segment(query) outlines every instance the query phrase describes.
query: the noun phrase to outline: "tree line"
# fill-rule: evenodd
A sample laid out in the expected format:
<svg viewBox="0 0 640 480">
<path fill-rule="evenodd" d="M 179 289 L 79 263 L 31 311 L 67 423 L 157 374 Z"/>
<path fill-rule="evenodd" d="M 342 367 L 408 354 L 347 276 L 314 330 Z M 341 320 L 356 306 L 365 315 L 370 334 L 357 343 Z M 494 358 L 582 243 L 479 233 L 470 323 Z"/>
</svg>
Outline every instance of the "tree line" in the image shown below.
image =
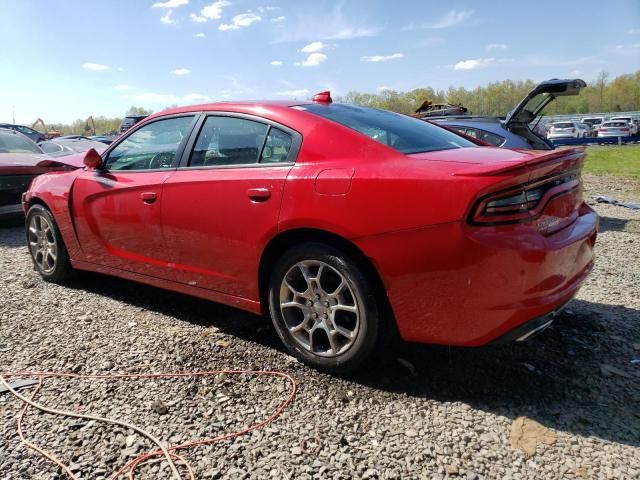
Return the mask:
<svg viewBox="0 0 640 480">
<path fill-rule="evenodd" d="M 518 81 L 503 80 L 472 89 L 451 86 L 446 90 L 436 90 L 429 86 L 403 92 L 392 90 L 385 90 L 377 94 L 352 91 L 341 97 L 335 98 L 338 102 L 360 105 L 408 114 L 414 112 L 426 99 L 435 103 L 462 104 L 474 115 L 505 116 L 537 83 L 531 80 Z M 609 73 L 603 72 L 576 96 L 559 97 L 544 110 L 545 115 L 627 111 L 640 111 L 640 70 L 633 73 L 620 75 L 609 81 Z M 51 124 L 46 127 L 68 134 L 89 134 L 90 128 L 86 120 L 79 119 L 70 124 Z M 99 116 L 94 118 L 97 135 L 117 132 L 122 118 L 110 118 Z M 127 113 L 148 115 L 153 112 L 140 107 L 132 106 Z"/>
<path fill-rule="evenodd" d="M 47 130 L 54 130 L 66 135 L 70 134 L 83 135 L 88 136 L 92 134 L 90 122 L 86 119 L 78 119 L 70 124 L 57 123 L 47 124 Z M 109 118 L 104 116 L 94 116 L 93 118 L 95 125 L 96 135 L 106 135 L 118 133 L 122 117 Z M 153 112 L 142 107 L 131 106 L 127 112 L 127 115 L 149 115 Z"/>
<path fill-rule="evenodd" d="M 436 103 L 462 104 L 474 115 L 505 116 L 528 93 L 538 84 L 531 80 L 518 81 L 503 80 L 472 89 L 451 86 L 446 90 L 436 90 L 429 86 L 415 89 L 407 92 L 401 92 L 393 90 L 384 90 L 377 94 L 352 91 L 336 99 L 339 102 L 360 105 L 408 114 L 413 112 L 426 100 Z M 588 86 L 577 96 L 559 97 L 544 110 L 544 115 L 567 114 L 579 114 L 601 112 L 640 111 L 640 69 L 634 73 L 620 75 L 610 81 L 608 72 L 601 72 L 595 81 L 587 82 Z"/>
</svg>

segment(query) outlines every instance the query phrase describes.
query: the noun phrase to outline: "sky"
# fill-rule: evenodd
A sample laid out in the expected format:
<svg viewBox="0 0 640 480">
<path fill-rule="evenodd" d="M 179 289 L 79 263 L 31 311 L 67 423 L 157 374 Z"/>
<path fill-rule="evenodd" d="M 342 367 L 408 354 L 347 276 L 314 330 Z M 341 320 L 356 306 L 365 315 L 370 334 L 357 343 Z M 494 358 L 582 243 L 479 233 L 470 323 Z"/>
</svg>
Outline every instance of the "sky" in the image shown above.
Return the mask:
<svg viewBox="0 0 640 480">
<path fill-rule="evenodd" d="M 353 90 L 374 93 L 387 89 L 404 91 L 423 86 L 446 90 L 449 86 L 475 87 L 493 81 L 579 77 L 591 82 L 604 69 L 611 77 L 640 69 L 640 0 L 600 0 L 516 2 L 512 1 L 346 0 L 109 0 L 0 0 L 0 122 L 13 121 L 29 125 L 39 117 L 52 124 L 92 116 L 122 117 L 132 104 L 157 111 L 171 105 L 206 103 L 211 101 L 284 98 L 308 99 L 313 93 L 329 89 L 335 97 Z"/>
</svg>

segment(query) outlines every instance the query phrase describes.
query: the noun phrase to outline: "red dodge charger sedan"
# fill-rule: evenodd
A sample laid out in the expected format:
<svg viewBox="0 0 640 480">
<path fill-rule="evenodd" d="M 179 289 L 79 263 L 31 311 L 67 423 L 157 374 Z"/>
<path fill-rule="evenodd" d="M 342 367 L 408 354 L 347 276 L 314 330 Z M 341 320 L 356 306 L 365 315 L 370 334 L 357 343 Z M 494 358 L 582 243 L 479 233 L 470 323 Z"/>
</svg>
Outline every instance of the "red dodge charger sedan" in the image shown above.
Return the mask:
<svg viewBox="0 0 640 480">
<path fill-rule="evenodd" d="M 574 296 L 592 268 L 598 216 L 583 202 L 581 179 L 584 151 L 578 148 L 539 152 L 484 147 L 434 124 L 390 112 L 333 103 L 327 91 L 308 102 L 254 102 L 220 103 L 171 109 L 144 119 L 99 155 L 93 150 L 77 160 L 86 167 L 37 177 L 23 198 L 28 245 L 36 268 L 46 281 L 64 282 L 76 269 L 100 272 L 231 305 L 259 314 L 268 312 L 283 343 L 298 359 L 325 371 L 343 372 L 357 368 L 396 331 L 406 341 L 466 346 L 525 339 L 545 328 L 559 309 Z"/>
</svg>

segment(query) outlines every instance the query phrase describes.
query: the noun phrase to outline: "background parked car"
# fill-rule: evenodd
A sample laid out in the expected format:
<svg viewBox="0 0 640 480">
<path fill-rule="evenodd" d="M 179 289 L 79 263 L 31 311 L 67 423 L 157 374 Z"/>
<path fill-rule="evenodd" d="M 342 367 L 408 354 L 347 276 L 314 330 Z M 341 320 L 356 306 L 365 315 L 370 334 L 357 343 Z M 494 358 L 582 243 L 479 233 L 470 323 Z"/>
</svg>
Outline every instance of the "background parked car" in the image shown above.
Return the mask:
<svg viewBox="0 0 640 480">
<path fill-rule="evenodd" d="M 65 138 L 61 137 L 49 141 L 41 142 L 39 145 L 45 153 L 53 157 L 57 157 L 75 154 L 76 153 L 83 153 L 94 147 L 99 153 L 107 147 L 105 143 L 89 139 L 85 137 L 77 138 Z"/>
<path fill-rule="evenodd" d="M 119 132 L 122 133 L 126 131 L 132 127 L 139 122 L 147 117 L 147 115 L 127 115 L 122 121 L 119 128 Z"/>
<path fill-rule="evenodd" d="M 577 122 L 571 121 L 559 121 L 552 124 L 550 129 L 546 137 L 551 140 L 561 138 L 581 138 L 583 135 L 583 131 L 578 126 Z"/>
<path fill-rule="evenodd" d="M 598 130 L 598 137 L 625 137 L 631 135 L 631 128 L 628 122 L 624 120 L 619 120 L 615 121 L 609 121 L 603 122 Z"/>
<path fill-rule="evenodd" d="M 586 83 L 580 79 L 574 79 L 562 80 L 554 79 L 540 83 L 529 94 L 523 98 L 505 118 L 491 117 L 457 116 L 448 116 L 429 118 L 428 120 L 460 131 L 492 145 L 507 148 L 551 150 L 555 147 L 541 135 L 542 121 L 534 122 L 542 113 L 545 107 L 559 96 L 578 95 L 582 88 L 586 87 Z"/>
<path fill-rule="evenodd" d="M 630 131 L 630 135 L 637 135 L 638 133 L 638 127 L 633 118 L 625 116 L 620 116 L 622 117 L 613 117 L 609 120 L 612 121 L 624 121 L 628 123 Z"/>
<path fill-rule="evenodd" d="M 589 136 L 597 136 L 597 132 L 600 125 L 605 121 L 604 117 L 586 117 L 581 119 L 582 123 L 585 123 L 589 125 L 591 129 L 590 133 L 592 134 Z"/>
<path fill-rule="evenodd" d="M 96 141 L 101 142 L 108 145 L 112 143 L 115 138 L 115 136 L 109 135 L 98 135 L 94 136 L 90 136 L 89 139 Z"/>
<path fill-rule="evenodd" d="M 37 131 L 32 128 L 26 126 L 13 124 L 0 123 L 0 128 L 9 129 L 16 131 L 26 136 L 31 140 L 36 143 L 47 139 L 46 134 Z"/>
<path fill-rule="evenodd" d="M 577 125 L 580 131 L 583 138 L 592 136 L 591 135 L 591 129 L 590 125 L 587 124 L 582 122 L 578 122 Z"/>
<path fill-rule="evenodd" d="M 26 136 L 14 130 L 6 129 L 0 129 L 0 220 L 4 220 L 22 215 L 21 196 L 27 190 L 32 178 L 49 171 L 71 169 L 71 165 L 57 161 L 53 161 L 32 141 Z"/>
</svg>

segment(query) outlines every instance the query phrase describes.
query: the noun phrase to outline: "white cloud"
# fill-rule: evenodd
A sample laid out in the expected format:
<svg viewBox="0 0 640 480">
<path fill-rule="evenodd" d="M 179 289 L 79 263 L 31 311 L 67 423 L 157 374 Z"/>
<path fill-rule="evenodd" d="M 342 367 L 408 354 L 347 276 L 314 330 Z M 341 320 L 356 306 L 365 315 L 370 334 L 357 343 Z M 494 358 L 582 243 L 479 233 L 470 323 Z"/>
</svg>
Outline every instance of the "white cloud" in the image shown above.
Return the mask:
<svg viewBox="0 0 640 480">
<path fill-rule="evenodd" d="M 172 74 L 180 76 L 187 75 L 191 73 L 191 70 L 189 69 L 183 68 L 179 68 L 169 72 Z"/>
<path fill-rule="evenodd" d="M 296 65 L 304 67 L 313 67 L 318 66 L 323 63 L 328 59 L 327 55 L 320 53 L 316 52 L 310 54 L 307 59 L 301 62 L 296 63 Z"/>
<path fill-rule="evenodd" d="M 324 39 L 333 40 L 345 40 L 349 39 L 375 36 L 381 30 L 376 28 L 343 28 L 345 29 L 338 30 L 323 37 Z"/>
<path fill-rule="evenodd" d="M 201 94 L 195 93 L 191 93 L 193 94 L 188 94 L 183 97 L 184 102 L 210 102 L 211 98 L 208 96 Z"/>
<path fill-rule="evenodd" d="M 273 23 L 278 23 L 286 20 L 287 17 L 283 16 L 277 16 L 279 17 L 272 18 L 271 21 Z"/>
<path fill-rule="evenodd" d="M 105 71 L 110 69 L 110 67 L 106 65 L 96 63 L 92 63 L 90 62 L 88 63 L 84 63 L 82 66 L 83 69 L 95 71 Z"/>
<path fill-rule="evenodd" d="M 207 18 L 202 16 L 196 15 L 198 14 L 191 13 L 190 16 L 191 21 L 195 22 L 196 23 L 203 23 L 207 22 Z"/>
<path fill-rule="evenodd" d="M 627 30 L 628 35 L 629 34 L 639 34 L 640 32 L 640 28 L 631 28 Z"/>
<path fill-rule="evenodd" d="M 404 57 L 403 53 L 396 53 L 389 55 L 384 55 L 362 56 L 360 61 L 367 62 L 375 62 L 373 63 L 381 62 L 385 62 L 391 60 L 402 58 Z"/>
<path fill-rule="evenodd" d="M 117 90 L 130 90 L 134 88 L 134 87 L 131 86 L 126 84 L 118 84 L 113 86 L 113 88 Z"/>
<path fill-rule="evenodd" d="M 570 72 L 570 75 L 575 76 L 579 75 L 583 72 L 581 70 L 575 69 Z"/>
<path fill-rule="evenodd" d="M 291 89 L 293 90 L 289 90 L 278 92 L 276 92 L 276 95 L 280 96 L 295 97 L 305 96 L 309 94 L 309 90 L 307 89 Z"/>
<path fill-rule="evenodd" d="M 287 22 L 287 28 L 279 29 L 275 43 L 292 42 L 306 42 L 322 40 L 343 40 L 376 36 L 382 28 L 364 24 L 362 20 L 355 20 L 352 15 L 344 12 L 346 2 L 334 2 L 333 8 L 320 8 L 310 9 L 297 15 L 295 21 Z"/>
<path fill-rule="evenodd" d="M 206 37 L 205 33 L 198 33 L 194 35 L 194 37 L 199 38 L 204 38 Z"/>
<path fill-rule="evenodd" d="M 283 61 L 277 60 L 273 60 L 275 61 L 271 61 L 271 65 L 274 66 L 279 66 L 283 65 Z"/>
<path fill-rule="evenodd" d="M 503 50 L 508 48 L 508 45 L 503 43 L 491 43 L 486 46 L 486 48 L 489 50 Z"/>
<path fill-rule="evenodd" d="M 420 26 L 410 25 L 403 27 L 403 30 L 428 29 L 442 29 L 454 27 L 461 24 L 469 19 L 473 12 L 471 11 L 463 11 L 451 10 L 448 12 L 433 23 L 418 25 Z"/>
<path fill-rule="evenodd" d="M 220 24 L 218 28 L 220 31 L 235 30 L 240 28 L 249 26 L 254 23 L 259 22 L 263 19 L 261 16 L 252 12 L 248 12 L 246 13 L 240 14 L 233 17 L 230 24 Z"/>
<path fill-rule="evenodd" d="M 177 22 L 171 18 L 172 12 L 172 10 L 168 10 L 165 15 L 164 15 L 160 18 L 160 22 L 167 25 L 175 24 Z"/>
<path fill-rule="evenodd" d="M 310 53 L 319 52 L 323 50 L 326 45 L 319 41 L 315 41 L 315 42 L 310 43 L 303 47 L 300 51 L 306 53 Z"/>
<path fill-rule="evenodd" d="M 510 58 L 498 58 L 490 57 L 488 58 L 481 58 L 465 60 L 457 62 L 455 65 L 448 67 L 457 70 L 472 70 L 481 68 L 485 68 L 496 64 L 512 62 L 514 60 Z"/>
<path fill-rule="evenodd" d="M 273 11 L 277 11 L 281 10 L 281 8 L 277 6 L 262 6 L 257 8 L 260 13 L 265 13 Z"/>
<path fill-rule="evenodd" d="M 152 8 L 157 8 L 172 9 L 189 4 L 189 0 L 168 0 L 164 2 L 158 2 L 152 5 Z"/>
<path fill-rule="evenodd" d="M 205 20 L 220 19 L 222 16 L 222 10 L 226 7 L 230 6 L 231 2 L 224 0 L 217 0 L 211 4 L 204 7 L 200 12 L 200 18 L 204 18 Z M 192 13 L 192 21 L 194 16 Z M 195 21 L 201 21 L 200 19 Z"/>
<path fill-rule="evenodd" d="M 392 88 L 388 86 L 380 86 L 375 89 L 379 92 L 382 92 L 388 90 L 392 90 Z"/>
</svg>

